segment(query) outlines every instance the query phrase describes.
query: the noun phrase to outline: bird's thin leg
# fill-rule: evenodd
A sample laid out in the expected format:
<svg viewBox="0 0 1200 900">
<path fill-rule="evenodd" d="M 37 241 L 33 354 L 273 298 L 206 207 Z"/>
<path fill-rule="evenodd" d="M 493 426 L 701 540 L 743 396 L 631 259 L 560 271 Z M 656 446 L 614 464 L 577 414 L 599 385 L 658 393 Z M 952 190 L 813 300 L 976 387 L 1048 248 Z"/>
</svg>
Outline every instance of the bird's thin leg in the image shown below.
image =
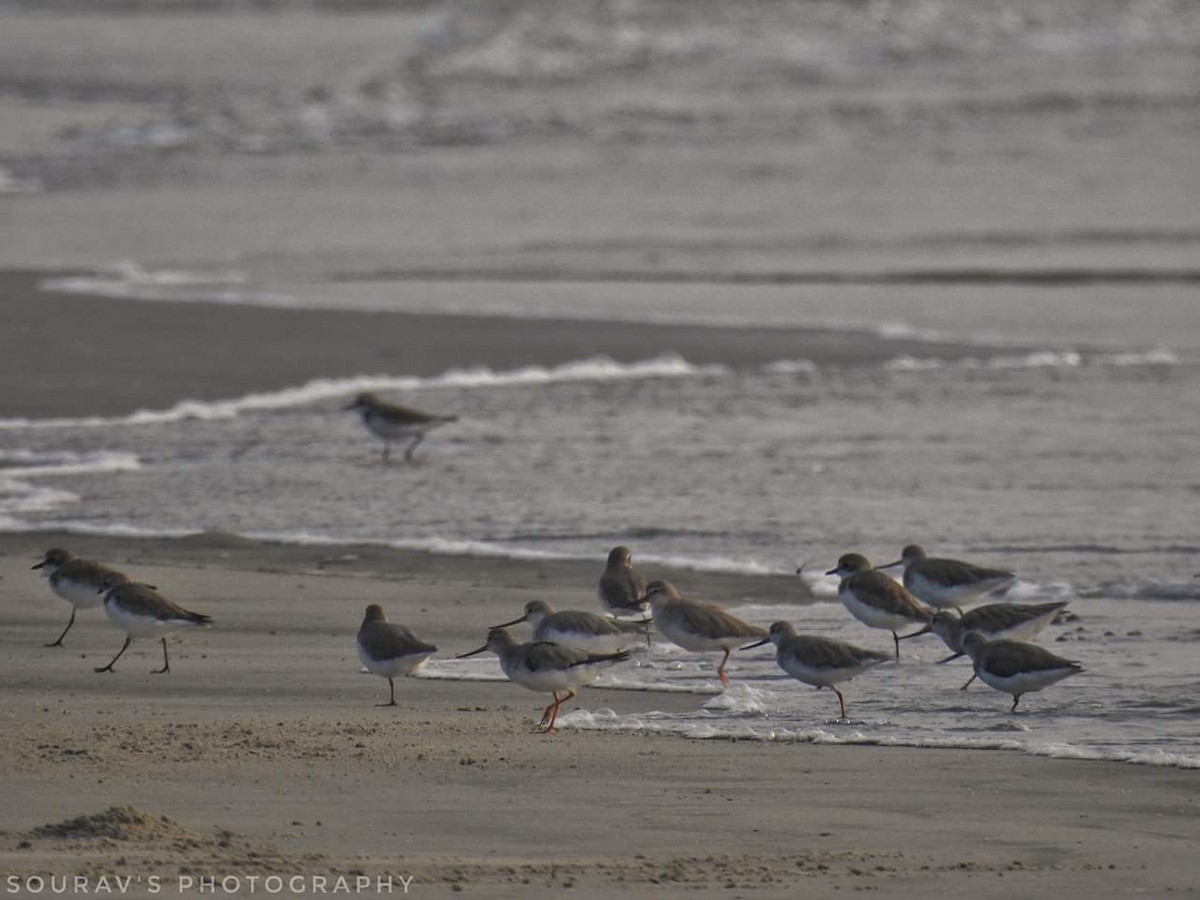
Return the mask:
<svg viewBox="0 0 1200 900">
<path fill-rule="evenodd" d="M 555 733 L 557 730 L 554 724 L 559 710 L 562 704 L 571 699 L 575 696 L 575 690 L 568 690 L 565 696 L 557 700 L 552 709 L 549 723 L 545 729 L 545 733 Z"/>
<path fill-rule="evenodd" d="M 162 669 L 151 670 L 151 674 L 160 674 L 169 672 L 169 662 L 166 637 L 164 636 L 161 640 L 163 649 L 164 659 L 164 665 Z"/>
<path fill-rule="evenodd" d="M 424 433 L 418 433 L 409 444 L 405 450 L 404 457 L 407 462 L 412 462 L 414 452 L 416 448 L 422 441 L 424 437 Z"/>
<path fill-rule="evenodd" d="M 1018 705 L 1021 694 L 1014 694 L 1014 699 L 1013 704 L 1010 710 L 1010 713 L 1015 711 Z"/>
<path fill-rule="evenodd" d="M 63 639 L 74 623 L 77 610 L 73 605 L 69 621 L 66 627 L 56 641 L 45 645 L 47 647 L 51 647 L 62 646 Z"/>
<path fill-rule="evenodd" d="M 937 664 L 944 664 L 957 659 L 961 657 L 966 654 L 960 652 L 952 655 L 943 659 L 938 661 Z"/>
<path fill-rule="evenodd" d="M 965 691 L 974 680 L 978 677 L 976 672 L 971 677 L 960 689 L 961 690 Z"/>
<path fill-rule="evenodd" d="M 835 686 L 831 686 L 838 698 L 840 706 L 840 717 L 843 721 L 847 718 L 844 697 L 841 691 Z"/>
<path fill-rule="evenodd" d="M 554 700 L 544 709 L 542 718 L 539 724 L 540 726 L 545 727 L 551 722 L 551 711 L 556 709 L 559 701 L 558 699 L 557 690 L 552 692 Z"/>
<path fill-rule="evenodd" d="M 723 658 L 718 668 L 717 672 L 720 680 L 723 686 L 728 687 L 730 681 L 728 676 L 725 671 L 725 666 L 730 656 L 731 651 L 729 648 L 725 648 Z"/>
<path fill-rule="evenodd" d="M 895 657 L 897 661 L 900 659 L 900 648 L 899 641 L 900 639 L 897 633 L 894 631 L 892 632 L 895 646 Z"/>
<path fill-rule="evenodd" d="M 95 668 L 94 671 L 98 673 L 105 672 L 109 672 L 113 671 L 113 666 L 129 646 L 132 640 L 132 636 L 128 634 L 120 650 L 107 666 Z"/>
<path fill-rule="evenodd" d="M 390 676 L 388 679 L 389 682 L 390 696 L 389 702 L 384 704 L 377 704 L 380 706 L 393 706 L 397 705 L 394 698 L 394 679 Z"/>
</svg>

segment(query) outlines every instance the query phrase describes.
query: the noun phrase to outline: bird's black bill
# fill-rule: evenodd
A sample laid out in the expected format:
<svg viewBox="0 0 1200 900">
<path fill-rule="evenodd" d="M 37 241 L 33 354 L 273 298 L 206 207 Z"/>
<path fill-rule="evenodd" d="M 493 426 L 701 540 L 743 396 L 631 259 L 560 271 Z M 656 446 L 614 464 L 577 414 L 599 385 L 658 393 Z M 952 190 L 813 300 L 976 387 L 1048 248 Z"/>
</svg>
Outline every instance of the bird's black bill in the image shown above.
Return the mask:
<svg viewBox="0 0 1200 900">
<path fill-rule="evenodd" d="M 36 564 L 31 567 L 31 570 L 35 570 L 44 568 L 45 563 L 44 561 Z"/>
<path fill-rule="evenodd" d="M 768 637 L 754 643 L 738 648 L 741 650 L 747 650 L 755 648 L 761 646 L 770 642 L 770 638 Z"/>
<path fill-rule="evenodd" d="M 881 569 L 888 569 L 896 567 L 902 565 L 904 561 L 902 559 L 883 565 L 875 567 Z"/>
<path fill-rule="evenodd" d="M 462 659 L 477 655 L 487 650 L 487 646 L 485 645 L 477 649 L 468 653 L 462 654 L 455 657 L 455 659 Z"/>
<path fill-rule="evenodd" d="M 523 616 L 516 619 L 497 626 L 490 626 L 493 628 L 506 628 L 518 624 L 522 623 L 527 621 L 527 617 Z"/>
<path fill-rule="evenodd" d="M 927 625 L 916 632 L 910 634 L 899 636 L 897 640 L 903 640 L 916 637 L 928 633 L 932 630 L 930 625 Z"/>
</svg>

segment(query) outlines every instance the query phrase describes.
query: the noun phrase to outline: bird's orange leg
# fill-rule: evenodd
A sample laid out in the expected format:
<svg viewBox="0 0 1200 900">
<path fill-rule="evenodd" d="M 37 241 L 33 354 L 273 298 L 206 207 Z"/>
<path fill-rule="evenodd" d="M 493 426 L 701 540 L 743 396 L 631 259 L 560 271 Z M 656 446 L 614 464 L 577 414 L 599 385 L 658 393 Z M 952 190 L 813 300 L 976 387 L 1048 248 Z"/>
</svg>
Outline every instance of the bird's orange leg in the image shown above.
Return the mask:
<svg viewBox="0 0 1200 900">
<path fill-rule="evenodd" d="M 847 719 L 844 697 L 841 691 L 837 687 L 831 686 L 839 699 L 840 709 L 840 716 L 843 720 Z"/>
<path fill-rule="evenodd" d="M 718 668 L 717 672 L 720 680 L 723 686 L 728 687 L 729 683 L 729 678 L 725 671 L 725 666 L 730 656 L 731 652 L 730 648 L 725 648 L 723 658 Z"/>
<path fill-rule="evenodd" d="M 553 691 L 553 695 L 554 701 L 545 708 L 539 726 L 546 727 L 552 723 L 552 711 L 556 712 L 559 702 L 557 691 Z"/>
<path fill-rule="evenodd" d="M 557 732 L 555 725 L 556 718 L 561 705 L 575 696 L 575 691 L 569 689 L 567 694 L 553 705 L 553 709 L 551 713 L 549 723 L 545 729 L 545 733 L 553 733 Z M 557 695 L 555 691 L 556 699 Z"/>
</svg>

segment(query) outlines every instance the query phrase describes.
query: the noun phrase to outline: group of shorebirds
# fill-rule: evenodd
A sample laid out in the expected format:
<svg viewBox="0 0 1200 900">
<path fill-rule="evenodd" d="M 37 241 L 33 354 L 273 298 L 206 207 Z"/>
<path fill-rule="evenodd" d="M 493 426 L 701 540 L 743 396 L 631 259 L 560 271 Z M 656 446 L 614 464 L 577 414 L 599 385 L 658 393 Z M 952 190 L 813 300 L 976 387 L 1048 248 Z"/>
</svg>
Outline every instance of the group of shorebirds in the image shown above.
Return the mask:
<svg viewBox="0 0 1200 900">
<path fill-rule="evenodd" d="M 767 629 L 743 621 L 716 604 L 684 597 L 666 580 L 645 581 L 632 565 L 629 547 L 612 548 L 597 590 L 607 616 L 579 610 L 556 611 L 543 600 L 530 600 L 519 618 L 491 628 L 483 646 L 455 658 L 465 658 L 487 651 L 497 654 L 505 676 L 530 690 L 552 693 L 539 725 L 552 732 L 561 706 L 607 667 L 631 657 L 630 648 L 644 639 L 649 646 L 651 631 L 692 653 L 723 653 L 716 673 L 724 686 L 730 684 L 726 668 L 731 652 L 773 643 L 779 668 L 802 683 L 832 690 L 838 697 L 841 718 L 846 719 L 845 698 L 838 685 L 881 663 L 899 659 L 900 641 L 933 632 L 953 651 L 942 663 L 968 655 L 975 671 L 964 690 L 977 678 L 994 689 L 1013 695 L 1013 711 L 1024 693 L 1038 691 L 1083 670 L 1080 665 L 1029 642 L 1066 607 L 1067 601 L 1032 604 L 989 602 L 963 613 L 962 609 L 1007 589 L 1016 581 L 1013 574 L 956 560 L 928 557 L 920 546 L 910 544 L 895 563 L 875 568 L 860 553 L 845 554 L 827 574 L 839 576 L 838 597 L 860 623 L 893 633 L 894 655 L 818 635 L 798 634 L 792 623 L 777 620 Z M 127 636 L 116 657 L 95 672 L 109 672 L 134 638 L 154 637 L 162 640 L 163 666 L 154 673 L 170 671 L 166 637 L 182 628 L 211 625 L 210 617 L 186 610 L 146 584 L 137 583 L 119 571 L 55 548 L 32 568 L 46 570 L 52 591 L 72 605 L 71 617 L 60 637 L 47 646 L 60 646 L 74 622 L 76 611 L 103 604 L 106 615 Z M 436 647 L 417 638 L 408 627 L 388 621 L 382 606 L 368 605 L 357 638 L 358 655 L 366 671 L 389 680 L 389 705 L 396 705 L 394 679 L 415 673 L 438 651 Z M 522 622 L 533 626 L 532 641 L 520 642 L 507 629 Z M 902 584 L 883 571 L 903 565 Z M 920 629 L 901 636 L 898 631 L 915 626 Z"/>
</svg>

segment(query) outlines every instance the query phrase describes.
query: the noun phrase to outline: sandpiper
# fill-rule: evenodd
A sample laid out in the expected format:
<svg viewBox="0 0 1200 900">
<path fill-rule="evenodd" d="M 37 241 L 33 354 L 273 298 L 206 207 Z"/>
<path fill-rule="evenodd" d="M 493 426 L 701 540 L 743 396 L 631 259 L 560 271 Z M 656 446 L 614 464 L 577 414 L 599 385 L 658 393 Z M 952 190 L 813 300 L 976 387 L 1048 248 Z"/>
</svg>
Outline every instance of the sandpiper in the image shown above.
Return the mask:
<svg viewBox="0 0 1200 900">
<path fill-rule="evenodd" d="M 1030 640 L 1043 630 L 1068 605 L 1069 601 L 1057 601 L 1040 604 L 990 603 L 967 612 L 961 616 L 952 610 L 942 610 L 935 613 L 929 623 L 921 630 L 900 638 L 905 639 L 932 632 L 940 637 L 953 654 L 938 663 L 946 663 L 965 655 L 962 645 L 962 637 L 970 631 L 978 631 L 991 639 Z"/>
<path fill-rule="evenodd" d="M 416 638 L 408 627 L 388 622 L 383 608 L 377 604 L 370 604 L 366 608 L 363 620 L 357 635 L 357 653 L 364 667 L 372 674 L 387 678 L 389 685 L 389 702 L 380 706 L 397 706 L 394 696 L 394 678 L 408 676 L 419 670 L 438 649 Z"/>
<path fill-rule="evenodd" d="M 487 651 L 495 653 L 500 659 L 501 667 L 506 677 L 526 688 L 537 692 L 552 691 L 553 702 L 544 709 L 540 725 L 548 733 L 556 731 L 555 722 L 561 705 L 575 696 L 577 689 L 598 677 L 601 669 L 629 658 L 629 653 L 624 651 L 605 654 L 591 654 L 583 650 L 547 641 L 518 643 L 505 628 L 491 628 L 484 646 L 455 658 L 462 659 Z M 558 697 L 561 690 L 565 696 Z"/>
<path fill-rule="evenodd" d="M 709 652 L 721 650 L 724 654 L 717 673 L 722 684 L 728 687 L 729 679 L 724 668 L 732 651 L 744 645 L 747 640 L 767 638 L 766 629 L 742 621 L 716 604 L 684 598 L 671 583 L 657 579 L 647 586 L 646 594 L 655 627 L 669 640 L 684 649 L 693 652 Z"/>
<path fill-rule="evenodd" d="M 405 461 L 412 462 L 413 453 L 428 431 L 445 424 L 457 421 L 458 416 L 442 416 L 430 414 L 404 406 L 383 402 L 373 393 L 361 393 L 344 409 L 358 411 L 361 415 L 364 426 L 384 442 L 382 457 L 384 462 L 389 461 L 391 441 L 397 439 L 411 439 L 404 452 Z"/>
<path fill-rule="evenodd" d="M 839 576 L 838 596 L 848 611 L 867 626 L 891 631 L 895 645 L 895 657 L 899 660 L 899 637 L 896 631 L 909 625 L 929 623 L 933 613 L 921 604 L 903 587 L 881 571 L 872 568 L 870 563 L 862 554 L 850 553 L 840 557 L 837 566 L 825 574 Z"/>
<path fill-rule="evenodd" d="M 571 610 L 555 611 L 549 603 L 541 600 L 531 600 L 525 604 L 523 615 L 515 620 L 493 627 L 506 628 L 525 621 L 533 625 L 533 639 L 541 641 L 549 641 L 576 648 L 595 654 L 615 653 L 626 648 L 635 639 L 647 634 L 650 625 L 649 621 L 624 621 L 608 618 L 584 611 Z"/>
<path fill-rule="evenodd" d="M 776 621 L 770 627 L 768 637 L 741 649 L 749 649 L 771 642 L 776 646 L 776 661 L 780 668 L 799 681 L 819 688 L 830 688 L 837 695 L 840 706 L 840 719 L 846 719 L 845 699 L 837 684 L 851 679 L 871 667 L 892 660 L 888 655 L 855 646 L 846 642 L 813 635 L 798 635 L 791 624 L 785 621 Z"/>
<path fill-rule="evenodd" d="M 929 557 L 920 545 L 910 544 L 903 549 L 900 559 L 879 568 L 883 570 L 904 565 L 903 582 L 906 589 L 920 601 L 936 609 L 957 609 L 960 613 L 962 608 L 981 600 L 988 594 L 1011 586 L 1016 579 L 1014 573 L 984 567 L 953 559 Z"/>
<path fill-rule="evenodd" d="M 67 633 L 73 625 L 77 610 L 102 606 L 103 598 L 97 593 L 105 576 L 116 572 L 116 570 L 93 561 L 75 557 L 63 548 L 52 548 L 46 552 L 42 561 L 31 567 L 35 570 L 45 569 L 50 586 L 54 593 L 72 605 L 72 611 L 66 627 L 55 642 L 44 645 L 48 647 L 61 646 Z"/>
<path fill-rule="evenodd" d="M 132 582 L 121 573 L 110 573 L 103 578 L 99 591 L 103 596 L 105 611 L 111 621 L 126 633 L 126 639 L 119 652 L 106 666 L 95 668 L 96 672 L 112 672 L 114 665 L 135 637 L 156 637 L 161 639 L 164 657 L 163 669 L 151 670 L 155 674 L 170 672 L 166 637 L 182 627 L 207 626 L 212 623 L 209 616 L 188 611 L 164 596 L 148 585 Z"/>
<path fill-rule="evenodd" d="M 978 631 L 970 631 L 962 639 L 963 650 L 972 658 L 975 673 L 961 689 L 965 690 L 976 677 L 995 689 L 1013 695 L 1013 704 L 1009 712 L 1016 710 L 1021 694 L 1040 690 L 1084 670 L 1079 663 L 1065 659 L 1035 644 L 1011 640 L 991 640 Z"/>
<path fill-rule="evenodd" d="M 604 571 L 600 578 L 598 586 L 598 596 L 606 611 L 615 616 L 646 616 L 649 604 L 645 599 L 646 584 L 643 578 L 632 566 L 630 549 L 626 546 L 617 546 L 610 551 Z"/>
</svg>

